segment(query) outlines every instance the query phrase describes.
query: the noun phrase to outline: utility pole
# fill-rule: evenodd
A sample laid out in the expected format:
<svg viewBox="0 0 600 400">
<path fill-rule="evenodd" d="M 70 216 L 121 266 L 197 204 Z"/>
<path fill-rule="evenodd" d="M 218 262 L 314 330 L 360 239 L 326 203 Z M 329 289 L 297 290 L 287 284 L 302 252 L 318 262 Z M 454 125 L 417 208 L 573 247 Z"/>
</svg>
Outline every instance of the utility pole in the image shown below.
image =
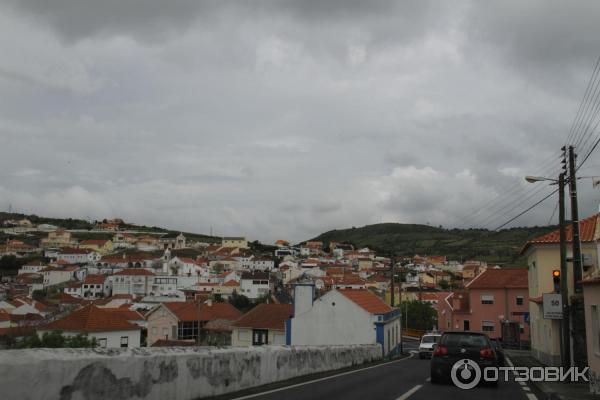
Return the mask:
<svg viewBox="0 0 600 400">
<path fill-rule="evenodd" d="M 587 366 L 586 336 L 583 291 L 581 282 L 583 273 L 582 268 L 582 261 L 580 231 L 578 211 L 576 176 L 576 155 L 573 146 L 569 146 L 568 150 L 569 166 L 569 188 L 571 204 L 572 232 L 572 243 L 573 255 L 572 259 L 573 271 L 573 283 L 574 291 L 569 303 L 570 319 L 570 328 L 572 348 L 571 354 L 572 360 L 575 366 Z"/>
<path fill-rule="evenodd" d="M 571 358 L 570 354 L 571 346 L 570 324 L 568 286 L 568 275 L 566 257 L 567 250 L 566 239 L 565 204 L 565 195 L 564 191 L 565 183 L 565 173 L 561 172 L 558 179 L 559 193 L 559 204 L 560 260 L 560 272 L 561 276 L 560 287 L 560 291 L 562 299 L 563 313 L 563 318 L 561 322 L 561 334 L 562 338 L 561 345 L 561 358 L 563 368 L 568 369 L 571 365 Z"/>
<path fill-rule="evenodd" d="M 392 250 L 391 257 L 391 287 L 390 306 L 393 308 L 395 304 L 395 276 L 394 278 L 395 272 L 395 259 L 394 261 L 395 255 L 393 251 Z"/>
<path fill-rule="evenodd" d="M 578 209 L 576 179 L 576 168 L 575 161 L 576 157 L 573 146 L 569 146 L 568 150 L 569 164 L 569 183 L 571 206 L 572 232 L 573 261 L 572 259 L 573 267 L 574 289 L 574 294 L 582 294 L 582 287 L 581 283 L 582 275 L 582 265 L 581 248 Z"/>
</svg>

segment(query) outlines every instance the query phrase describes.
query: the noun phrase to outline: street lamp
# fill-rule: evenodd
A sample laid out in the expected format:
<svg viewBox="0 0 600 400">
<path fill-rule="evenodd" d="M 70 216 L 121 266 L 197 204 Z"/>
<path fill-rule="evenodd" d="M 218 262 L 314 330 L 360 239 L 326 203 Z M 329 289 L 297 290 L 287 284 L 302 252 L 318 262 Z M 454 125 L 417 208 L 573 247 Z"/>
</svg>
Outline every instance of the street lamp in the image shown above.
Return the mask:
<svg viewBox="0 0 600 400">
<path fill-rule="evenodd" d="M 561 323 L 561 354 L 563 368 L 569 368 L 571 364 L 570 346 L 571 347 L 570 321 L 568 299 L 567 267 L 566 258 L 566 241 L 565 202 L 565 195 L 564 191 L 565 183 L 565 174 L 560 172 L 558 180 L 550 178 L 533 176 L 526 176 L 525 179 L 527 182 L 532 183 L 543 181 L 552 181 L 551 185 L 558 184 L 559 200 L 559 226 L 560 248 L 560 275 L 564 277 L 560 282 L 560 291 L 562 300 L 563 316 Z"/>
</svg>

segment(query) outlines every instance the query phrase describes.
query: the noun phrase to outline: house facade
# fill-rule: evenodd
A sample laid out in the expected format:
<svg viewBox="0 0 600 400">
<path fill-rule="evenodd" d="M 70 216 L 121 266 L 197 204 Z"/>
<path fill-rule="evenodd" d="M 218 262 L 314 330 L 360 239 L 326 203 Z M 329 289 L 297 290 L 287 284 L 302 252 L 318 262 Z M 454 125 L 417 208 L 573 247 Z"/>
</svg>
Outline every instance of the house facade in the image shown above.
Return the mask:
<svg viewBox="0 0 600 400">
<path fill-rule="evenodd" d="M 37 329 L 38 335 L 43 336 L 44 333 L 58 330 L 62 331 L 63 335 L 72 336 L 79 334 L 87 334 L 89 338 L 95 338 L 98 347 L 105 348 L 133 348 L 140 347 L 141 343 L 141 328 L 137 325 L 131 323 L 119 313 L 111 313 L 111 312 L 92 305 L 88 305 L 72 313 L 61 319 L 52 322 Z"/>
<path fill-rule="evenodd" d="M 466 285 L 464 290 L 451 292 L 441 300 L 437 302 L 438 320 L 438 329 L 443 330 L 484 332 L 494 338 L 501 338 L 504 343 L 516 345 L 530 342 L 529 326 L 527 321 L 529 297 L 528 292 L 528 271 L 524 269 L 505 269 L 487 269 Z"/>
<path fill-rule="evenodd" d="M 542 298 L 544 293 L 554 293 L 554 285 L 551 271 L 560 269 L 560 250 L 559 231 L 557 230 L 527 242 L 520 253 L 527 258 L 529 289 L 529 307 L 531 326 L 531 349 L 534 356 L 544 364 L 556 366 L 560 365 L 560 320 L 544 319 Z M 598 215 L 595 215 L 580 221 L 580 231 L 581 249 L 583 261 L 582 270 L 582 278 L 586 279 L 595 276 L 598 272 L 598 247 L 597 243 L 600 236 L 600 224 L 597 223 Z M 568 225 L 566 230 L 567 248 L 567 260 L 572 259 L 572 226 Z M 569 297 L 573 295 L 573 265 L 568 260 L 567 265 L 567 279 L 569 291 Z M 583 334 L 584 326 L 574 327 L 576 332 Z"/>
<path fill-rule="evenodd" d="M 365 289 L 333 289 L 319 298 L 315 298 L 315 290 L 313 284 L 297 284 L 294 289 L 294 315 L 286 322 L 286 345 L 341 345 L 364 344 L 380 344 L 384 356 L 397 351 L 400 343 L 400 313 L 398 309 L 393 309 L 373 293 Z"/>
<path fill-rule="evenodd" d="M 291 317 L 292 313 L 292 305 L 288 304 L 270 304 L 262 303 L 255 307 L 232 324 L 232 331 L 231 340 L 232 346 L 242 346 L 279 345 L 286 345 L 285 332 L 285 321 Z"/>
</svg>

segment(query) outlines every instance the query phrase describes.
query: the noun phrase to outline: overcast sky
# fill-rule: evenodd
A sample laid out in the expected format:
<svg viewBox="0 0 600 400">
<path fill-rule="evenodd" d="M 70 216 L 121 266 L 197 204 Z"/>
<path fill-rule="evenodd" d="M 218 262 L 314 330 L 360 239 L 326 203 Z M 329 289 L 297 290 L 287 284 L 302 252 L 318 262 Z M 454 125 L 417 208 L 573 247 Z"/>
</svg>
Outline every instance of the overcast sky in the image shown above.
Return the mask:
<svg viewBox="0 0 600 400">
<path fill-rule="evenodd" d="M 204 233 L 242 235 L 268 242 L 280 238 L 302 241 L 327 230 L 383 222 L 411 222 L 445 226 L 498 226 L 552 189 L 524 183 L 524 174 L 556 174 L 559 148 L 564 143 L 600 51 L 600 1 L 506 1 L 331 1 L 65 0 L 0 0 L 0 208 L 49 216 L 93 218 L 120 217 L 136 223 Z M 580 210 L 583 217 L 597 211 L 600 193 L 583 179 L 580 183 Z M 547 224 L 557 201 L 551 199 L 512 225 Z M 600 148 L 581 170 L 582 175 L 600 175 Z"/>
</svg>

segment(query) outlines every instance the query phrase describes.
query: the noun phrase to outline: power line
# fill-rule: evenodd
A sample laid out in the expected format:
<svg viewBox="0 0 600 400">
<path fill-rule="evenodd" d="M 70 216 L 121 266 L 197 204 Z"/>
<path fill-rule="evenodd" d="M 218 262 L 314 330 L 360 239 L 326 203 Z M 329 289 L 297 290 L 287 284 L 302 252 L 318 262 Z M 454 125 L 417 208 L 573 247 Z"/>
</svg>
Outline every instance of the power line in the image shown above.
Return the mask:
<svg viewBox="0 0 600 400">
<path fill-rule="evenodd" d="M 506 222 L 492 230 L 496 231 L 511 223 L 513 221 L 525 214 L 534 208 L 553 195 L 558 192 L 558 189 L 555 189 L 555 190 L 528 208 L 517 215 Z"/>
</svg>

